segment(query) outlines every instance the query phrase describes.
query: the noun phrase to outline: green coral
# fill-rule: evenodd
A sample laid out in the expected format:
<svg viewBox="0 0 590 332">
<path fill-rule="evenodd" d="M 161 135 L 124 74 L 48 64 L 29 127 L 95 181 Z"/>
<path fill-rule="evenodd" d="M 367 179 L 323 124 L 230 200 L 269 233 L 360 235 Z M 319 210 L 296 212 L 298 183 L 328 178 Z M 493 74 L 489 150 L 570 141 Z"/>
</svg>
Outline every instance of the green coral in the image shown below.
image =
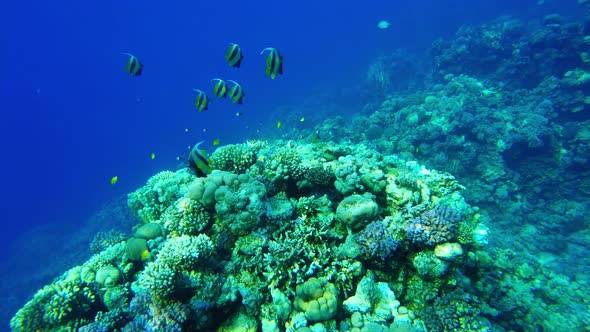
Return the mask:
<svg viewBox="0 0 590 332">
<path fill-rule="evenodd" d="M 148 263 L 146 267 L 140 274 L 136 283 L 132 286 L 135 292 L 147 291 L 157 298 L 166 298 L 174 293 L 177 279 L 182 273 L 199 268 L 199 264 L 204 262 L 212 253 L 214 248 L 213 244 L 207 235 L 201 234 L 197 236 L 184 235 L 177 237 L 172 237 L 166 241 L 153 262 Z"/>
<path fill-rule="evenodd" d="M 260 222 L 261 218 L 265 211 L 265 207 L 263 200 L 266 194 L 266 188 L 262 183 L 254 179 L 248 175 L 244 175 L 237 184 L 237 186 L 226 186 L 228 185 L 219 186 L 215 192 L 215 210 L 219 225 L 223 229 L 228 229 L 233 234 L 240 235 L 244 235 L 251 231 Z"/>
<path fill-rule="evenodd" d="M 311 278 L 301 285 L 298 285 L 296 289 L 296 295 L 294 301 L 294 308 L 304 313 L 306 318 L 312 322 L 325 321 L 335 317 L 338 309 L 338 297 L 339 293 L 334 284 L 330 283 L 324 278 Z"/>
<path fill-rule="evenodd" d="M 214 168 L 223 171 L 240 174 L 245 173 L 247 169 L 255 163 L 257 158 L 257 147 L 250 144 L 238 144 L 234 145 L 228 145 L 217 148 L 210 158 L 210 162 Z"/>
<path fill-rule="evenodd" d="M 162 216 L 161 220 L 164 224 L 172 236 L 189 235 L 197 235 L 209 226 L 213 219 L 211 213 L 199 202 L 186 196 L 181 198 L 174 204 L 168 208 Z"/>
<path fill-rule="evenodd" d="M 154 222 L 158 220 L 162 214 L 170 204 L 186 193 L 187 185 L 194 179 L 194 175 L 190 174 L 188 170 L 184 169 L 177 172 L 164 171 L 157 174 L 150 178 L 145 186 L 128 195 L 128 204 L 136 217 L 146 223 Z"/>
<path fill-rule="evenodd" d="M 373 220 L 372 219 L 377 215 L 379 208 L 376 202 L 373 200 L 374 196 L 368 192 L 363 195 L 359 195 L 357 194 L 346 197 L 341 201 L 336 210 L 336 215 L 339 220 L 352 230 L 358 231 Z"/>
<path fill-rule="evenodd" d="M 200 261 L 201 262 L 212 254 L 214 249 L 213 244 L 207 235 L 203 234 L 196 236 L 182 235 L 182 236 L 170 238 L 164 245 L 158 254 L 157 260 L 162 261 L 178 270 L 184 270 L 186 271 L 195 269 Z"/>
<path fill-rule="evenodd" d="M 458 231 L 457 240 L 459 243 L 464 245 L 473 243 L 474 240 L 473 235 L 474 229 L 476 228 L 465 222 L 460 222 L 459 224 Z"/>
<path fill-rule="evenodd" d="M 118 286 L 107 289 L 103 296 L 103 301 L 105 305 L 109 310 L 113 310 L 125 308 L 128 306 L 129 302 L 130 295 L 131 295 L 127 285 L 118 285 Z"/>
<path fill-rule="evenodd" d="M 20 309 L 11 320 L 10 325 L 12 330 L 16 332 L 25 332 L 55 328 L 66 325 L 75 326 L 85 317 L 92 317 L 101 307 L 96 290 L 89 285 L 80 282 L 79 276 L 80 268 L 78 267 L 67 272 L 59 279 L 53 283 L 44 287 L 35 294 L 33 298 Z"/>
</svg>

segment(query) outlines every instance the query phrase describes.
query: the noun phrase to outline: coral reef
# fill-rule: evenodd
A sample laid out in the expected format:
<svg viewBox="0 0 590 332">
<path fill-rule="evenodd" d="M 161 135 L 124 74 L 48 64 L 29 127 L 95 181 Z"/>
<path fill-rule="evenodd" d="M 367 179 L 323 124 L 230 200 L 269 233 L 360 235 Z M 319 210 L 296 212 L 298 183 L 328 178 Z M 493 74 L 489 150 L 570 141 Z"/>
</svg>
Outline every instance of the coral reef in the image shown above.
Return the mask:
<svg viewBox="0 0 590 332">
<path fill-rule="evenodd" d="M 434 194 L 439 202 L 472 211 L 461 195 L 462 187 L 446 174 L 426 170 L 421 165 L 391 156 L 383 156 L 362 145 L 353 150 L 324 142 L 322 148 L 302 142 L 276 140 L 256 145 L 257 162 L 238 167 L 241 174 L 216 169 L 205 177 L 197 177 L 183 169 L 176 172 L 163 172 L 149 179 L 146 186 L 129 195 L 129 206 L 140 221 L 127 240 L 112 243 L 83 264 L 45 288 L 14 316 L 12 326 L 15 331 L 75 329 L 84 330 L 158 331 L 199 330 L 251 330 L 290 331 L 310 329 L 347 330 L 360 326 L 364 328 L 386 328 L 390 323 L 416 330 L 422 325 L 420 318 L 406 309 L 401 315 L 397 312 L 400 302 L 419 303 L 416 298 L 427 292 L 439 293 L 436 289 L 423 286 L 422 293 L 390 288 L 388 282 L 410 282 L 415 278 L 439 285 L 467 268 L 458 263 L 465 254 L 455 252 L 451 263 L 440 259 L 431 251 L 427 254 L 428 260 L 417 265 L 417 258 L 426 254 L 407 244 L 414 239 L 406 236 L 405 227 L 417 211 L 426 211 L 421 218 L 426 219 Z M 400 209 L 387 209 L 386 174 L 396 174 L 396 189 L 418 198 L 412 205 L 399 203 Z M 451 208 L 435 208 L 431 219 L 442 221 L 457 221 Z M 431 223 L 433 238 L 441 237 L 452 229 L 437 221 Z M 434 274 L 429 266 L 438 259 L 445 270 Z M 351 153 L 335 158 L 324 154 L 331 153 Z M 227 169 L 239 170 L 226 162 Z"/>
</svg>

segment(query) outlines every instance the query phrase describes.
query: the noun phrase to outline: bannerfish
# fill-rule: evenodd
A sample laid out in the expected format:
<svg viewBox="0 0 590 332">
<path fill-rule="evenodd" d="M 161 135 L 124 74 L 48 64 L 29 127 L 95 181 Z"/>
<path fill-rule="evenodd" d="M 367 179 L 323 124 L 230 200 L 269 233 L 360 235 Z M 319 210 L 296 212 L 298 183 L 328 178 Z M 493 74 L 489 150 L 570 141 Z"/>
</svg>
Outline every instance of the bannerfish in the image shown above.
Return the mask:
<svg viewBox="0 0 590 332">
<path fill-rule="evenodd" d="M 222 98 L 226 97 L 227 93 L 227 86 L 226 82 L 221 79 L 217 78 L 212 79 L 212 81 L 216 81 L 216 82 L 213 89 L 214 95 L 218 98 Z"/>
<path fill-rule="evenodd" d="M 238 83 L 232 80 L 227 80 L 233 84 L 234 84 L 230 89 L 228 94 L 234 104 L 241 104 L 243 103 L 244 93 L 242 86 Z"/>
<path fill-rule="evenodd" d="M 282 122 L 281 121 L 277 121 L 277 124 L 276 126 L 279 130 L 282 126 Z"/>
<path fill-rule="evenodd" d="M 156 154 L 152 152 L 150 156 L 150 157 L 153 161 L 156 157 Z"/>
<path fill-rule="evenodd" d="M 197 94 L 196 98 L 195 99 L 195 103 L 194 103 L 199 112 L 206 110 L 208 110 L 208 105 L 209 101 L 207 95 L 202 91 L 198 89 L 193 89 Z"/>
<path fill-rule="evenodd" d="M 214 139 L 212 143 L 214 147 L 215 146 L 218 146 L 220 144 L 220 140 L 221 139 L 217 138 L 215 139 Z"/>
<path fill-rule="evenodd" d="M 201 141 L 195 145 L 189 154 L 188 160 L 189 164 L 189 168 L 193 170 L 198 177 L 204 177 L 212 172 L 212 169 L 210 165 L 209 159 L 205 150 L 203 149 L 199 149 L 199 147 L 203 142 Z"/>
<path fill-rule="evenodd" d="M 118 180 L 118 176 L 113 176 L 110 181 L 111 186 L 112 185 L 116 184 Z"/>
<path fill-rule="evenodd" d="M 129 57 L 125 68 L 129 75 L 133 77 L 141 75 L 144 66 L 143 65 L 138 59 L 137 57 L 129 53 L 123 53 L 123 54 L 128 56 Z"/>
<path fill-rule="evenodd" d="M 228 45 L 230 45 L 227 52 L 225 56 L 227 60 L 229 65 L 233 67 L 239 68 L 242 60 L 243 59 L 243 55 L 241 49 L 239 45 L 235 43 L 231 43 Z"/>
<path fill-rule="evenodd" d="M 266 74 L 270 76 L 274 80 L 278 74 L 283 74 L 283 58 L 280 54 L 276 48 L 271 47 L 267 47 L 260 52 L 261 56 L 265 51 L 269 51 L 266 60 Z"/>
</svg>

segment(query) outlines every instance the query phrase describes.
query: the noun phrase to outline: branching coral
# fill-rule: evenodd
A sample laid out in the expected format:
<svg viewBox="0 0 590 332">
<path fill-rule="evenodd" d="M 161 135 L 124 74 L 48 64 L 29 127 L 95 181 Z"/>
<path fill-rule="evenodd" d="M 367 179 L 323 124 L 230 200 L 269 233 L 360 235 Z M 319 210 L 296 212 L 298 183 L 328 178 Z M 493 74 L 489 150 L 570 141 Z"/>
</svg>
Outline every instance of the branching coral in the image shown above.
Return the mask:
<svg viewBox="0 0 590 332">
<path fill-rule="evenodd" d="M 210 158 L 210 161 L 214 168 L 219 170 L 226 171 L 238 174 L 243 173 L 256 162 L 258 148 L 255 146 L 247 144 L 239 144 L 235 145 L 228 145 L 217 148 Z"/>
</svg>

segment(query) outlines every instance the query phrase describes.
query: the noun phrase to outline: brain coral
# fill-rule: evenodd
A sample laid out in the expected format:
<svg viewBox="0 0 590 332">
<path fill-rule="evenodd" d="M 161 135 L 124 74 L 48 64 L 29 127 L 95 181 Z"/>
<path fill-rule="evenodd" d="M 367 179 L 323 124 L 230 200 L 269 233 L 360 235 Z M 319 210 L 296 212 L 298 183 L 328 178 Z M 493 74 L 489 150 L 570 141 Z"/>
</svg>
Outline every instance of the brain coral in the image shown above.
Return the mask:
<svg viewBox="0 0 590 332">
<path fill-rule="evenodd" d="M 338 292 L 334 284 L 327 282 L 327 280 L 323 278 L 314 278 L 312 277 L 303 284 L 296 287 L 296 296 L 294 300 L 294 305 L 297 310 L 304 312 L 306 318 L 313 322 L 329 320 L 336 315 L 338 306 Z"/>
<path fill-rule="evenodd" d="M 353 230 L 358 230 L 368 223 L 371 219 L 377 215 L 378 211 L 378 205 L 373 199 L 373 195 L 366 193 L 362 195 L 355 194 L 347 197 L 341 201 L 337 208 L 336 213 L 337 218 L 341 221 L 348 227 Z"/>
</svg>

